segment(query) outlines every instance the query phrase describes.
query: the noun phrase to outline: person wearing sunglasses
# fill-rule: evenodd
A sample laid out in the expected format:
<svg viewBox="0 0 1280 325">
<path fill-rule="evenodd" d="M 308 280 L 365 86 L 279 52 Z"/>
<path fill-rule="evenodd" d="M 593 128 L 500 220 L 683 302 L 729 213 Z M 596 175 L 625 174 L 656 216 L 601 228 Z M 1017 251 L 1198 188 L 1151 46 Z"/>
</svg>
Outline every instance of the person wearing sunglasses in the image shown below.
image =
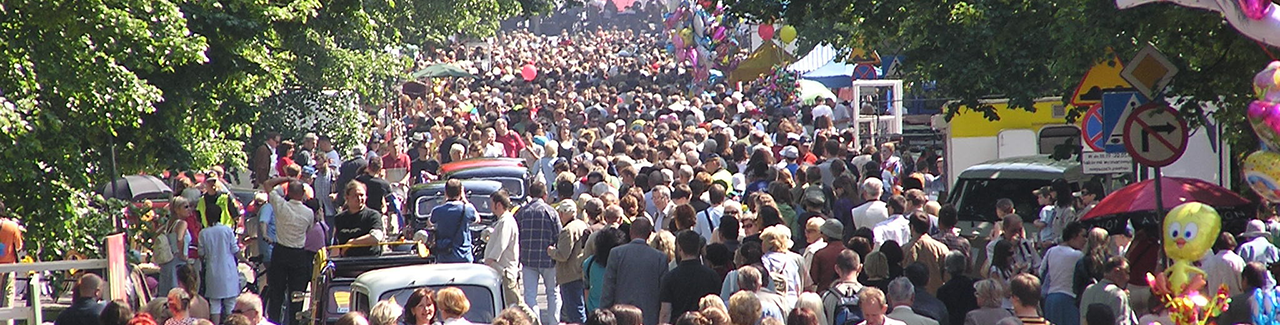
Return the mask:
<svg viewBox="0 0 1280 325">
<path fill-rule="evenodd" d="M 164 236 L 168 244 L 164 249 L 169 250 L 169 260 L 159 264 L 161 269 L 157 292 L 167 292 L 178 285 L 177 269 L 179 265 L 187 264 L 186 246 L 188 247 L 192 238 L 189 234 L 186 219 L 190 217 L 192 210 L 192 204 L 188 199 L 182 196 L 174 196 L 169 205 L 170 218 L 156 230 L 157 236 Z"/>
</svg>

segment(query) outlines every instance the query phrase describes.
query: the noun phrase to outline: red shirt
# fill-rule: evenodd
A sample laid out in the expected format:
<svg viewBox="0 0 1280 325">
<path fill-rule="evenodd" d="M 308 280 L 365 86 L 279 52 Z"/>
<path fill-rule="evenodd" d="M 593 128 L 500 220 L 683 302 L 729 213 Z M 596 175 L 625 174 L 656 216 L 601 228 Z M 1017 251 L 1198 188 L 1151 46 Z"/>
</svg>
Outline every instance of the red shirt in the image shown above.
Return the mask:
<svg viewBox="0 0 1280 325">
<path fill-rule="evenodd" d="M 382 157 L 383 165 L 384 169 L 400 168 L 409 169 L 410 167 L 410 162 L 409 157 L 405 154 L 402 153 L 398 155 L 392 154 L 388 154 Z"/>
<path fill-rule="evenodd" d="M 823 292 L 837 279 L 838 275 L 835 269 L 836 260 L 841 252 L 845 249 L 844 245 L 839 242 L 829 242 L 827 246 L 815 252 L 813 256 L 812 265 L 809 270 L 811 278 L 817 286 L 817 292 Z"/>
<path fill-rule="evenodd" d="M 509 158 L 518 158 L 520 151 L 525 148 L 524 142 L 516 132 L 508 130 L 506 134 L 496 136 L 495 141 L 504 145 L 504 155 Z"/>
<path fill-rule="evenodd" d="M 799 160 L 797 161 L 799 165 L 813 165 L 817 163 L 817 157 L 811 152 L 807 152 L 801 156 Z"/>
</svg>

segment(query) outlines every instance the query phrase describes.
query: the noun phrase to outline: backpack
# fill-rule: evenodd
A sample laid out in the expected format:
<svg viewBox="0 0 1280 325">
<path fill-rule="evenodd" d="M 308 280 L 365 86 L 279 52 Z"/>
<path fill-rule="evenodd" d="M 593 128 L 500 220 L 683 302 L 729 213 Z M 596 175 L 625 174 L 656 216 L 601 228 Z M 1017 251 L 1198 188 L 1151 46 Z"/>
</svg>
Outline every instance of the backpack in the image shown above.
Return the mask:
<svg viewBox="0 0 1280 325">
<path fill-rule="evenodd" d="M 167 226 L 161 228 L 156 238 L 154 238 L 152 250 L 153 254 L 152 258 L 152 262 L 156 264 L 164 264 L 173 260 L 175 256 L 169 239 L 169 235 L 172 231 L 171 226 Z"/>
<path fill-rule="evenodd" d="M 827 289 L 825 296 L 834 297 L 838 300 L 831 315 L 832 317 L 832 325 L 855 325 L 863 321 L 864 317 L 859 305 L 859 299 L 856 291 L 849 295 L 845 295 L 838 291 L 833 283 L 833 286 Z"/>
</svg>

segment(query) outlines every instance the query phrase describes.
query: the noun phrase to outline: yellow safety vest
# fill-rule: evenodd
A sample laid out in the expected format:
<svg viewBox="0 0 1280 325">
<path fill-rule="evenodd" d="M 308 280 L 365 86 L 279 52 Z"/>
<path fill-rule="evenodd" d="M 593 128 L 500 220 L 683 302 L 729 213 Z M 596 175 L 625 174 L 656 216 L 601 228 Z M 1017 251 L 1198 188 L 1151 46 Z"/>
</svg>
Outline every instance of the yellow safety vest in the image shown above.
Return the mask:
<svg viewBox="0 0 1280 325">
<path fill-rule="evenodd" d="M 234 227 L 235 224 L 229 212 L 230 209 L 229 194 L 220 194 L 216 203 L 222 208 L 220 222 L 222 224 Z M 205 227 L 210 226 L 206 216 L 206 205 L 203 196 L 197 200 L 197 210 L 199 214 L 201 223 L 201 227 Z"/>
</svg>

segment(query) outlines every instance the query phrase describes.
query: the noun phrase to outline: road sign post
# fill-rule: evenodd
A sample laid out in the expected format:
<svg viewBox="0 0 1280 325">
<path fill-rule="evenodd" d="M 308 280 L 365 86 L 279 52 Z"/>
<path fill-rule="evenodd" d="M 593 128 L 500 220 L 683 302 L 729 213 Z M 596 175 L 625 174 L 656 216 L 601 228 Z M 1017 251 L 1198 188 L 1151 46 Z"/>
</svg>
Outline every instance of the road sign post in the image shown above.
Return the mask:
<svg viewBox="0 0 1280 325">
<path fill-rule="evenodd" d="M 1154 178 L 1156 205 L 1156 212 L 1158 216 L 1163 214 L 1164 207 L 1162 195 L 1161 168 L 1177 161 L 1186 150 L 1189 135 L 1186 123 L 1179 115 L 1177 111 L 1165 104 L 1155 103 L 1149 103 L 1141 106 L 1132 111 L 1124 124 L 1124 143 L 1127 150 L 1132 156 L 1134 160 L 1148 166 L 1154 167 Z"/>
</svg>

